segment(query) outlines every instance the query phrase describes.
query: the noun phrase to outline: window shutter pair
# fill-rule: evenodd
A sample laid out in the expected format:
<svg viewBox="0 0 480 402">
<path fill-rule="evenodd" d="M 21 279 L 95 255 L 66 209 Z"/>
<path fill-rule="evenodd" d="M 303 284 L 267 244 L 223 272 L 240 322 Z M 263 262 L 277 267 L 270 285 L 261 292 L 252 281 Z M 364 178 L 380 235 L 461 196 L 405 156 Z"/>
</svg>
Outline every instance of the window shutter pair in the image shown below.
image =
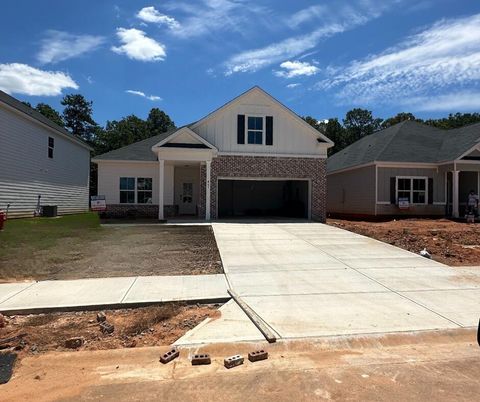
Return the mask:
<svg viewBox="0 0 480 402">
<path fill-rule="evenodd" d="M 245 144 L 245 115 L 237 115 L 237 144 Z M 266 116 L 265 121 L 265 145 L 273 145 L 273 116 Z"/>
</svg>

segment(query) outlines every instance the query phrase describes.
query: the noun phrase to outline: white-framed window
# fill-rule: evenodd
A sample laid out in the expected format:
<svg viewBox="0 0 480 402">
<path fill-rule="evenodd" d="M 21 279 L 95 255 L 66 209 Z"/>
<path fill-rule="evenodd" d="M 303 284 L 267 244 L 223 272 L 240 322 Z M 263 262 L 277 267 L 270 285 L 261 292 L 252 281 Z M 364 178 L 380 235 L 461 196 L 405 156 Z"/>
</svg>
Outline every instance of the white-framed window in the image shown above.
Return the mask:
<svg viewBox="0 0 480 402">
<path fill-rule="evenodd" d="M 135 203 L 135 178 L 133 177 L 120 177 L 120 203 L 126 203 L 131 204 Z"/>
<path fill-rule="evenodd" d="M 120 190 L 120 203 L 133 204 L 137 203 L 140 204 L 152 204 L 152 178 L 146 178 L 138 177 L 140 178 L 130 177 L 120 177 L 119 192 Z"/>
<path fill-rule="evenodd" d="M 396 195 L 397 205 L 400 198 L 407 199 L 410 204 L 427 204 L 428 200 L 427 198 L 428 192 L 428 177 L 411 177 L 397 176 L 396 179 Z"/>
<path fill-rule="evenodd" d="M 259 116 L 247 116 L 247 143 L 250 144 L 263 145 L 264 137 L 264 118 Z"/>
<path fill-rule="evenodd" d="M 137 203 L 142 204 L 151 204 L 152 202 L 152 178 L 137 178 Z"/>
</svg>

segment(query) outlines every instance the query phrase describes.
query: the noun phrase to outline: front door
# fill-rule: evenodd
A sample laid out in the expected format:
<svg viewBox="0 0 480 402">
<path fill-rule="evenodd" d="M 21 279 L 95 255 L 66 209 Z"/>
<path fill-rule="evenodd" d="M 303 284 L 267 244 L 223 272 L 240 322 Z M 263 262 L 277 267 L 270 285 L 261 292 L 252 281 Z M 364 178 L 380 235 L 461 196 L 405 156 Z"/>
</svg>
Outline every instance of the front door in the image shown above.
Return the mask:
<svg viewBox="0 0 480 402">
<path fill-rule="evenodd" d="M 179 211 L 180 215 L 192 215 L 196 213 L 196 206 L 194 202 L 194 183 L 191 181 L 182 181 L 180 184 L 180 190 Z"/>
</svg>

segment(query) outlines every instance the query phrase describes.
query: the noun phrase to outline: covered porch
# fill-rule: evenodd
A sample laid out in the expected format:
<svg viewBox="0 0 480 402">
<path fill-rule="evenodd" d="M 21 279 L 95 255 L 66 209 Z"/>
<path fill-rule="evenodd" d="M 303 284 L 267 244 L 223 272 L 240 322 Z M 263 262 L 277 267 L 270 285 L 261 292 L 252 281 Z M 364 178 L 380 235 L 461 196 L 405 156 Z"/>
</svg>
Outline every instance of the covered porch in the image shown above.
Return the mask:
<svg viewBox="0 0 480 402">
<path fill-rule="evenodd" d="M 456 218 L 464 217 L 467 211 L 467 205 L 468 195 L 472 189 L 478 196 L 480 189 L 480 160 L 462 160 L 458 162 L 454 162 L 446 172 L 446 215 Z"/>
<path fill-rule="evenodd" d="M 172 217 L 183 217 L 210 220 L 210 191 L 211 161 L 217 152 L 216 148 L 188 128 L 184 127 L 168 138 L 152 147 L 152 151 L 156 153 L 158 160 L 158 219 L 162 221 Z"/>
</svg>

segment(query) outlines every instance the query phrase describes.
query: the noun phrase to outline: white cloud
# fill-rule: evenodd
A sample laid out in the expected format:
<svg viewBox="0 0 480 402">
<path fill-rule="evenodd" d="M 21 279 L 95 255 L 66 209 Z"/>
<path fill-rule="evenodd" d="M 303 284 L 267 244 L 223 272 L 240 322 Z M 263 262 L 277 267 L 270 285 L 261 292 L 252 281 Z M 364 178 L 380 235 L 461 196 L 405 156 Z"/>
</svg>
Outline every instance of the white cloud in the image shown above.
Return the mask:
<svg viewBox="0 0 480 402">
<path fill-rule="evenodd" d="M 161 101 L 162 99 L 161 97 L 153 95 L 146 95 L 144 92 L 135 90 L 126 90 L 125 92 L 130 94 L 142 97 L 147 99 L 151 101 Z"/>
<path fill-rule="evenodd" d="M 65 32 L 53 30 L 48 30 L 45 37 L 41 42 L 41 48 L 37 56 L 38 61 L 43 64 L 60 62 L 95 50 L 105 42 L 105 38 L 101 36 L 85 35 L 76 35 Z"/>
<path fill-rule="evenodd" d="M 144 31 L 133 28 L 129 29 L 123 28 L 117 28 L 117 35 L 122 45 L 117 47 L 112 47 L 111 50 L 119 54 L 124 54 L 130 59 L 142 61 L 161 61 L 165 59 L 166 55 L 166 50 L 164 45 L 151 38 L 147 37 Z"/>
<path fill-rule="evenodd" d="M 293 61 L 286 61 L 282 63 L 281 62 L 280 67 L 284 69 L 283 71 L 275 71 L 274 74 L 280 77 L 291 78 L 301 76 L 309 76 L 317 74 L 319 70 L 319 68 L 307 62 Z"/>
<path fill-rule="evenodd" d="M 35 96 L 53 96 L 60 95 L 63 89 L 69 88 L 78 89 L 79 87 L 75 81 L 67 74 L 59 71 L 46 71 L 34 68 L 25 64 L 15 63 L 9 64 L 0 64 L 0 89 L 10 94 L 14 93 Z"/>
<path fill-rule="evenodd" d="M 292 89 L 297 87 L 301 85 L 300 83 L 292 83 L 285 86 L 288 87 L 286 88 Z"/>
<path fill-rule="evenodd" d="M 329 13 L 329 8 L 325 5 L 313 5 L 295 13 L 290 17 L 288 18 L 287 23 L 291 28 L 295 28 L 304 23 L 323 16 Z"/>
<path fill-rule="evenodd" d="M 266 21 L 254 17 L 267 15 L 267 11 L 265 7 L 261 6 L 256 2 L 245 0 L 202 0 L 197 3 L 190 2 L 186 3 L 179 1 L 172 2 L 165 4 L 168 9 L 181 11 L 186 16 L 177 27 L 172 27 L 171 32 L 176 36 L 184 39 L 211 34 L 217 31 L 226 30 L 233 31 L 238 33 L 244 35 L 251 23 L 255 21 L 257 31 L 260 25 L 264 26 Z"/>
<path fill-rule="evenodd" d="M 165 25 L 171 28 L 179 28 L 180 24 L 174 18 L 161 13 L 152 6 L 142 8 L 137 14 L 136 17 L 146 22 L 155 23 L 161 25 Z"/>
<path fill-rule="evenodd" d="M 394 0 L 379 2 L 372 0 L 365 0 L 360 3 L 359 9 L 356 9 L 348 5 L 337 5 L 336 3 L 334 8 L 329 10 L 330 17 L 321 22 L 320 27 L 307 34 L 291 37 L 264 47 L 241 52 L 231 57 L 224 63 L 225 71 L 225 75 L 229 75 L 240 72 L 254 72 L 260 69 L 287 59 L 295 58 L 300 56 L 305 52 L 310 51 L 318 45 L 320 41 L 332 36 L 355 28 L 362 25 L 375 18 L 377 18 L 393 4 L 397 3 L 402 0 Z"/>
<path fill-rule="evenodd" d="M 380 103 L 403 102 L 407 97 L 441 95 L 455 87 L 478 85 L 480 78 L 480 13 L 466 18 L 443 20 L 409 38 L 395 47 L 362 61 L 355 61 L 343 68 L 334 68 L 331 75 L 317 85 L 318 90 L 335 89 L 337 98 L 342 102 L 369 103 Z"/>
<path fill-rule="evenodd" d="M 480 109 L 480 92 L 476 91 L 462 91 L 436 96 L 423 96 L 410 98 L 403 103 L 413 110 L 424 111 L 443 111 L 454 112 L 477 111 Z"/>
</svg>

